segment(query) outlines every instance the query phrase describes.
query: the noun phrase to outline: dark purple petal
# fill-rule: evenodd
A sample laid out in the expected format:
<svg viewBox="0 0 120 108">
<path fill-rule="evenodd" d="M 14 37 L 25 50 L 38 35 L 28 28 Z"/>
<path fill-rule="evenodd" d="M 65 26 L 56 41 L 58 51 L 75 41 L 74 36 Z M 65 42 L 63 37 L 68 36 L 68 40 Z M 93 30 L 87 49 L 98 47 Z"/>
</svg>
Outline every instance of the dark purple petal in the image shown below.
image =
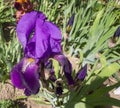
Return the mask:
<svg viewBox="0 0 120 108">
<path fill-rule="evenodd" d="M 87 74 L 87 66 L 86 64 L 83 68 L 78 71 L 76 78 L 82 81 L 84 80 Z"/>
<path fill-rule="evenodd" d="M 31 91 L 29 89 L 25 89 L 24 93 L 26 96 L 30 96 L 31 95 Z"/>
<path fill-rule="evenodd" d="M 112 38 L 112 41 L 115 42 L 117 41 L 120 36 L 120 25 L 116 30 Z"/>
<path fill-rule="evenodd" d="M 114 37 L 119 37 L 120 35 L 120 25 L 115 32 L 114 35 Z"/>
<path fill-rule="evenodd" d="M 71 30 L 72 26 L 74 22 L 75 13 L 74 15 L 73 13 L 69 20 L 67 24 L 66 31 L 68 34 Z"/>
<path fill-rule="evenodd" d="M 27 96 L 32 94 L 36 94 L 39 90 L 40 86 L 39 81 L 39 75 L 37 71 L 38 71 L 38 66 L 36 65 L 34 60 L 32 59 L 25 58 L 21 60 L 20 63 L 19 63 L 15 66 L 11 72 L 11 80 L 14 86 L 21 89 L 25 89 L 25 93 Z"/>
<path fill-rule="evenodd" d="M 39 88 L 40 88 L 39 79 L 39 75 L 37 71 L 38 71 L 38 66 L 34 63 L 30 63 L 32 64 L 28 65 L 24 73 L 24 77 L 27 85 L 26 84 L 26 88 L 30 91 L 31 91 L 31 94 L 36 94 L 37 93 Z"/>
<path fill-rule="evenodd" d="M 66 78 L 69 85 L 73 85 L 74 83 L 74 81 L 72 77 L 72 66 L 69 60 L 63 55 L 56 55 L 54 58 L 60 63 L 63 68 L 64 73 Z"/>
<path fill-rule="evenodd" d="M 23 61 L 24 63 L 23 58 L 12 70 L 10 74 L 11 78 L 11 80 L 14 86 L 20 89 L 21 89 L 25 88 L 24 81 L 25 83 L 23 76 L 24 78 L 22 71 Z"/>
<path fill-rule="evenodd" d="M 67 24 L 67 26 L 72 26 L 74 22 L 74 20 L 75 14 L 73 13 L 69 20 Z"/>
</svg>

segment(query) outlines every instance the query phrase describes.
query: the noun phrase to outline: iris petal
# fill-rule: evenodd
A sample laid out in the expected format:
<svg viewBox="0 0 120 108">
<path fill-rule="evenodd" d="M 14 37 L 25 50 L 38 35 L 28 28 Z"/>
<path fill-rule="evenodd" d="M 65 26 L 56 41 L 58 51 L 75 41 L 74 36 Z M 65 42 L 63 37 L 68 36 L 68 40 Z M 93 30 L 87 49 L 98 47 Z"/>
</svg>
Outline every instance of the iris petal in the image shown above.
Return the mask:
<svg viewBox="0 0 120 108">
<path fill-rule="evenodd" d="M 53 55 L 60 53 L 61 53 L 61 43 L 62 37 L 60 29 L 54 24 L 52 22 L 46 21 L 46 16 L 41 12 L 34 11 L 24 14 L 20 20 L 17 25 L 17 30 L 16 28 L 18 38 L 22 45 L 24 49 L 24 52 L 26 57 L 30 57 L 41 60 L 41 59 L 45 61 L 50 57 Z M 32 37 L 29 36 L 32 34 Z M 34 32 L 34 34 L 31 33 Z"/>
<path fill-rule="evenodd" d="M 116 30 L 114 34 L 114 37 L 120 37 L 120 25 Z"/>
<path fill-rule="evenodd" d="M 115 32 L 112 38 L 112 40 L 114 43 L 117 42 L 120 36 L 120 27 L 119 25 Z"/>
<path fill-rule="evenodd" d="M 37 12 L 32 11 L 32 12 L 27 13 L 23 16 L 22 17 L 18 23 L 17 26 L 16 30 L 18 38 L 21 43 L 24 49 L 26 46 L 27 42 L 29 39 L 30 35 L 33 31 L 34 26 L 35 28 L 35 23 L 37 15 Z"/>
<path fill-rule="evenodd" d="M 52 38 L 61 42 L 62 38 L 62 35 L 60 30 L 56 25 L 51 22 L 46 21 L 45 23 L 49 30 L 49 32 Z"/>
<path fill-rule="evenodd" d="M 40 88 L 39 80 L 39 76 L 37 70 L 38 70 L 38 66 L 33 63 L 34 64 L 30 64 L 26 69 L 24 75 L 25 80 L 27 85 L 26 84 L 26 88 L 30 91 L 31 91 L 31 94 L 36 94 L 37 93 L 39 88 Z"/>
<path fill-rule="evenodd" d="M 71 30 L 74 22 L 75 13 L 73 13 L 69 20 L 67 24 L 66 31 L 68 33 L 70 33 Z"/>
<path fill-rule="evenodd" d="M 11 80 L 14 85 L 15 86 L 20 89 L 21 89 L 25 88 L 24 81 L 24 77 L 22 71 L 23 60 L 21 60 L 12 70 L 10 74 L 11 78 Z"/>
<path fill-rule="evenodd" d="M 83 68 L 78 71 L 76 78 L 82 81 L 84 80 L 87 74 L 87 66 L 86 64 Z"/>
<path fill-rule="evenodd" d="M 20 89 L 25 89 L 25 94 L 27 95 L 36 94 L 39 90 L 40 86 L 39 81 L 39 76 L 37 70 L 38 72 L 38 67 L 35 63 L 34 61 L 30 60 L 27 58 L 23 58 L 13 69 L 11 72 L 11 80 L 14 86 Z"/>
<path fill-rule="evenodd" d="M 56 55 L 54 58 L 60 63 L 63 68 L 64 73 L 66 78 L 69 85 L 73 85 L 74 83 L 74 81 L 72 77 L 72 66 L 70 62 L 65 56 L 61 54 L 62 55 Z"/>
</svg>

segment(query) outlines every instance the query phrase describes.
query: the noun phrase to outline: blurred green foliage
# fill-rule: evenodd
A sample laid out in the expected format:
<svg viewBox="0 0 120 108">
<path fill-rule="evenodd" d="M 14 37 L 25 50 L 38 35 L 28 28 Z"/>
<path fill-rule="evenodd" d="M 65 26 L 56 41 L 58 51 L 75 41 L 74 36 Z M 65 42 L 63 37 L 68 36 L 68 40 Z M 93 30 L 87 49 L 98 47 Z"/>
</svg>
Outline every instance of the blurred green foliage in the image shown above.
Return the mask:
<svg viewBox="0 0 120 108">
<path fill-rule="evenodd" d="M 9 73 L 12 68 L 16 62 L 18 62 L 21 57 L 21 48 L 18 41 L 16 37 L 15 28 L 15 19 L 12 17 L 14 13 L 13 6 L 12 2 L 4 2 L 4 0 L 1 0 L 0 3 L 0 45 L 1 43 L 0 48 L 0 81 L 4 81 L 8 79 L 9 79 L 9 74 L 11 73 Z"/>
<path fill-rule="evenodd" d="M 0 108 L 17 108 L 19 107 L 15 106 L 15 103 L 11 100 L 4 100 L 0 101 Z"/>
</svg>

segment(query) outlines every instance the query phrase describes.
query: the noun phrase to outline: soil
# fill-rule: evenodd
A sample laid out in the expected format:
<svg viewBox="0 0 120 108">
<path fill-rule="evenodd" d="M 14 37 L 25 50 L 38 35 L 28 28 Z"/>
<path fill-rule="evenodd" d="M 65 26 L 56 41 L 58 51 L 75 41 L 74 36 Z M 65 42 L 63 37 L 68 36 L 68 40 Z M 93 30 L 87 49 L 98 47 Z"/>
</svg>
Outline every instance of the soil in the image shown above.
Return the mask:
<svg viewBox="0 0 120 108">
<path fill-rule="evenodd" d="M 23 96 L 24 97 L 25 96 L 23 92 L 23 90 L 18 89 L 14 88 L 9 80 L 4 84 L 0 83 L 0 101 L 3 100 L 14 100 L 17 106 L 19 106 L 18 108 L 52 108 L 52 106 L 50 105 L 46 105 L 38 104 L 34 101 L 32 100 L 28 97 L 29 98 L 19 99 L 19 98 Z M 16 108 L 16 106 L 14 107 L 15 108 Z"/>
</svg>

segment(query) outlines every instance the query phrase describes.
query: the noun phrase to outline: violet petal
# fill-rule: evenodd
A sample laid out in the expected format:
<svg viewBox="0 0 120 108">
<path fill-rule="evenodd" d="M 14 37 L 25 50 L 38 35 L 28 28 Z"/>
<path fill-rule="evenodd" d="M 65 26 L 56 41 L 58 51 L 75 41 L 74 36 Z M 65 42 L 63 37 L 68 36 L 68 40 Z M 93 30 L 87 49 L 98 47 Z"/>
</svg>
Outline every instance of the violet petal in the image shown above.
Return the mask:
<svg viewBox="0 0 120 108">
<path fill-rule="evenodd" d="M 86 64 L 83 68 L 78 71 L 76 78 L 82 81 L 84 80 L 87 74 L 87 66 Z"/>
</svg>

